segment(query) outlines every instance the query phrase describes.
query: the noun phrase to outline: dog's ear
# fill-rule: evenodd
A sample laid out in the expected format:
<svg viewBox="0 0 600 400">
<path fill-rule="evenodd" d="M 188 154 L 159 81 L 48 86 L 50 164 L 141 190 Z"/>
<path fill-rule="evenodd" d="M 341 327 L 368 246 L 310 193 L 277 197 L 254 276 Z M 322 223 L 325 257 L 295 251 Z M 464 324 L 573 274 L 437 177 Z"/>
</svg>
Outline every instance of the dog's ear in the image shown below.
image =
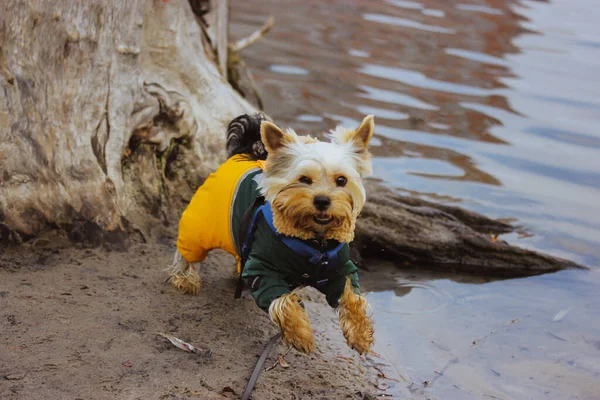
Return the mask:
<svg viewBox="0 0 600 400">
<path fill-rule="evenodd" d="M 296 143 L 298 141 L 297 136 L 294 132 L 289 131 L 285 132 L 275 125 L 267 121 L 262 121 L 261 126 L 261 139 L 266 148 L 268 153 L 274 153 L 283 147 L 288 144 Z"/>
<path fill-rule="evenodd" d="M 366 149 L 373 135 L 374 131 L 374 115 L 367 115 L 363 120 L 360 126 L 356 129 L 352 139 L 356 144 Z"/>
<path fill-rule="evenodd" d="M 357 152 L 362 153 L 366 150 L 374 132 L 374 115 L 367 115 L 358 128 L 354 130 L 353 129 L 337 128 L 332 132 L 334 142 L 339 143 L 347 143 L 351 142 L 355 144 Z"/>
<path fill-rule="evenodd" d="M 357 157 L 358 162 L 356 167 L 361 177 L 372 174 L 371 155 L 367 147 L 374 133 L 374 115 L 368 115 L 363 120 L 359 127 L 356 129 L 348 129 L 339 127 L 332 131 L 332 141 L 337 144 L 352 143 L 352 150 Z"/>
</svg>

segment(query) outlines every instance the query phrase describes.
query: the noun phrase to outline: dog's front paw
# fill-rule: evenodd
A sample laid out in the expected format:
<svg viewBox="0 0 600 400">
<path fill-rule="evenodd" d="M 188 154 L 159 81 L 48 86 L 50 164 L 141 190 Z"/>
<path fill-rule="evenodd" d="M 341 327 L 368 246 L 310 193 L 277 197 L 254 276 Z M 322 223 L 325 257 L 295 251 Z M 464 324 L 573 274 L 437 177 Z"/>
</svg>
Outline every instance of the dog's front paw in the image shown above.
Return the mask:
<svg viewBox="0 0 600 400">
<path fill-rule="evenodd" d="M 348 345 L 360 354 L 369 352 L 374 342 L 374 331 L 372 319 L 367 314 L 367 300 L 359 294 L 353 293 L 350 281 L 348 280 L 338 308 L 338 315 L 341 329 L 347 341 Z"/>
<path fill-rule="evenodd" d="M 340 326 L 349 346 L 361 354 L 369 353 L 374 342 L 374 331 L 371 319 L 365 315 L 354 315 L 352 316 L 345 313 L 340 313 Z"/>
<path fill-rule="evenodd" d="M 284 342 L 302 352 L 307 353 L 312 353 L 315 349 L 315 342 L 307 312 L 300 303 L 300 299 L 294 293 L 290 293 L 283 296 L 272 302 L 269 308 L 269 314 L 273 322 L 280 328 Z"/>
</svg>

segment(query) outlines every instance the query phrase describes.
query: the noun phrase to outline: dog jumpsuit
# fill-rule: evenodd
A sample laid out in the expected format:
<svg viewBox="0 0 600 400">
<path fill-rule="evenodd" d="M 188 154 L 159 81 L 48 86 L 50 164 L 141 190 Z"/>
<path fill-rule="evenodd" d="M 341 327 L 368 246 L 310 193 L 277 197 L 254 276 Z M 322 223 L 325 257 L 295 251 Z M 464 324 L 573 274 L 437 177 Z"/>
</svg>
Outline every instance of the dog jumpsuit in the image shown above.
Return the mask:
<svg viewBox="0 0 600 400">
<path fill-rule="evenodd" d="M 236 154 L 219 167 L 215 173 L 211 174 L 197 191 L 183 214 L 179 224 L 178 250 L 188 263 L 203 261 L 210 250 L 220 248 L 233 255 L 238 262 L 238 273 L 240 269 L 241 251 L 240 234 L 242 217 L 248 208 L 254 204 L 257 197 L 261 195 L 258 187 L 264 167 L 264 161 L 252 161 Z M 325 270 L 321 266 L 312 264 L 306 259 L 284 244 L 276 232 L 271 229 L 263 217 L 256 224 L 250 252 L 242 273 L 242 279 L 250 287 L 252 296 L 260 308 L 267 311 L 271 302 L 299 286 L 313 286 L 326 295 L 327 301 L 332 307 L 336 307 L 343 292 L 347 276 L 349 276 L 355 293 L 360 293 L 356 265 L 349 259 L 349 247 L 346 243 L 337 254 L 338 261 L 334 270 L 329 269 Z M 312 247 L 318 247 L 317 241 L 303 241 Z M 330 240 L 329 247 L 335 247 L 338 243 Z"/>
</svg>

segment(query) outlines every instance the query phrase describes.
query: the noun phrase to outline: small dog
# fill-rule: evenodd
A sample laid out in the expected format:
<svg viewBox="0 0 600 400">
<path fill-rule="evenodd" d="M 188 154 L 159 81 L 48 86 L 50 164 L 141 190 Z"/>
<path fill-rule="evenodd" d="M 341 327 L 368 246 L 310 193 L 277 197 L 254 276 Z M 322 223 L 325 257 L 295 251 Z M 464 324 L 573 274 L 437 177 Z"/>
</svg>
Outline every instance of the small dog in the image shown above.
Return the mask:
<svg viewBox="0 0 600 400">
<path fill-rule="evenodd" d="M 229 158 L 198 190 L 183 214 L 179 226 L 178 248 L 173 265 L 169 270 L 171 283 L 185 293 L 197 294 L 201 286 L 197 266 L 212 248 L 222 248 L 236 257 L 241 280 L 249 289 L 257 305 L 268 313 L 271 319 L 279 328 L 286 343 L 305 353 L 313 352 L 315 344 L 308 315 L 295 291 L 298 287 L 313 286 L 326 295 L 328 303 L 337 310 L 341 328 L 349 346 L 362 354 L 370 351 L 374 333 L 372 319 L 367 315 L 368 303 L 360 294 L 356 267 L 349 258 L 349 243 L 353 240 L 356 220 L 365 202 L 366 196 L 362 178 L 371 173 L 371 157 L 367 147 L 374 131 L 374 117 L 368 115 L 357 129 L 337 128 L 330 132 L 330 142 L 319 141 L 309 136 L 299 136 L 291 129 L 284 131 L 258 115 L 241 115 L 230 123 L 227 134 L 227 147 Z"/>
</svg>

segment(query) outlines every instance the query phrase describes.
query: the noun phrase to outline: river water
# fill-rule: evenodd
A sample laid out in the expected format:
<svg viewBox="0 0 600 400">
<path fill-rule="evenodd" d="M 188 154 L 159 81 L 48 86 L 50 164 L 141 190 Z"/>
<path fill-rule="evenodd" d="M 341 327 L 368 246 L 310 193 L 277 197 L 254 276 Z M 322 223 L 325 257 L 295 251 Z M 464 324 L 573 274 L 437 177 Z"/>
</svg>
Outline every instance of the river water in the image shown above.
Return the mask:
<svg viewBox="0 0 600 400">
<path fill-rule="evenodd" d="M 600 399 L 600 143 L 600 3 L 596 0 L 524 1 L 496 0 L 379 0 L 375 1 L 233 0 L 232 36 L 239 38 L 259 27 L 269 15 L 275 15 L 275 26 L 265 39 L 242 53 L 256 79 L 267 111 L 281 127 L 293 127 L 301 134 L 325 132 L 340 123 L 353 127 L 368 113 L 376 115 L 376 135 L 373 143 L 374 175 L 401 192 L 471 209 L 496 218 L 510 219 L 525 229 L 501 238 L 511 243 L 567 258 L 591 267 L 591 271 L 568 271 L 529 278 L 496 281 L 416 270 L 404 271 L 392 265 L 382 265 L 360 278 L 373 306 L 376 325 L 376 349 L 390 366 L 384 371 L 394 379 L 383 393 L 402 398 L 479 399 Z"/>
</svg>

